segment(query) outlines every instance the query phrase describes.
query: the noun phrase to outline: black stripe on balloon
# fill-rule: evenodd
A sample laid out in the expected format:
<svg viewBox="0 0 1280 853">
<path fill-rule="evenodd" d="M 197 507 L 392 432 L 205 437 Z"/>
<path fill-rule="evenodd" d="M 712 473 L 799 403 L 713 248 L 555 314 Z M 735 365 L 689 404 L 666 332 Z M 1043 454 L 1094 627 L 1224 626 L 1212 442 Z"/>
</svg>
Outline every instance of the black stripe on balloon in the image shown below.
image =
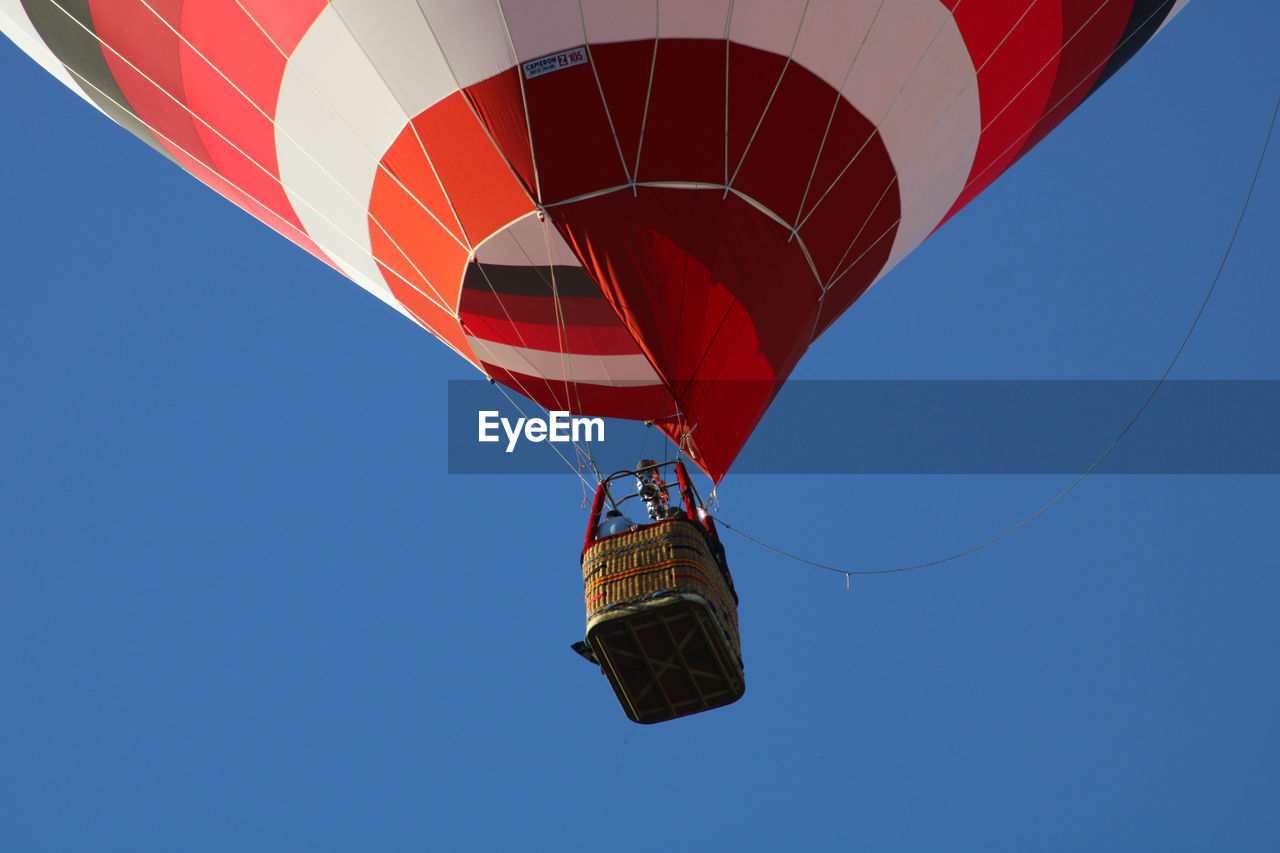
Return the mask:
<svg viewBox="0 0 1280 853">
<path fill-rule="evenodd" d="M 509 295 L 538 296 L 550 297 L 554 295 L 564 298 L 577 297 L 603 297 L 602 293 L 582 267 L 566 265 L 555 265 L 554 267 L 471 263 L 467 268 L 463 284 L 466 289 Z M 551 285 L 553 274 L 555 285 L 554 292 Z"/>
<path fill-rule="evenodd" d="M 172 156 L 133 111 L 111 72 L 96 34 L 88 0 L 21 0 L 24 9 L 41 38 L 56 57 L 71 73 L 87 96 L 114 120 L 170 160 Z"/>
<path fill-rule="evenodd" d="M 1135 0 L 1132 11 L 1118 46 L 1090 92 L 1091 95 L 1113 75 L 1147 43 L 1168 17 L 1175 4 L 1175 0 Z"/>
</svg>

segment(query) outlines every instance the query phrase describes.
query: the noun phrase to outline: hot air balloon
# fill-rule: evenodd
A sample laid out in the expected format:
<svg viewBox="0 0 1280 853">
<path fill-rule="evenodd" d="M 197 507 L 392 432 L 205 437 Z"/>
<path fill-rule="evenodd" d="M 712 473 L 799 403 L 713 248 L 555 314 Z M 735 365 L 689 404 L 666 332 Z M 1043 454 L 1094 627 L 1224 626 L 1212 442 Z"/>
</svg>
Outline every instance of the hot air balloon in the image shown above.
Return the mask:
<svg viewBox="0 0 1280 853">
<path fill-rule="evenodd" d="M 805 350 L 866 290 L 1052 130 L 1169 22 L 1186 0 L 345 0 L 0 0 L 0 29 L 62 82 L 171 161 L 426 329 L 489 377 L 552 410 L 653 421 L 715 481 L 720 481 Z M 696 500 L 685 511 L 715 545 Z"/>
</svg>

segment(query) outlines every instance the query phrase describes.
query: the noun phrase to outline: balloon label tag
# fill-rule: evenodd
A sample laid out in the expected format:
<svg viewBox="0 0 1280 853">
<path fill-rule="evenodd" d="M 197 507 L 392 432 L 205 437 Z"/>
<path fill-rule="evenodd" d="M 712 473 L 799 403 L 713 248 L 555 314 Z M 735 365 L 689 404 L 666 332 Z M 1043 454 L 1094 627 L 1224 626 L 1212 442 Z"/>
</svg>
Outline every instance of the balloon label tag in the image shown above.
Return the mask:
<svg viewBox="0 0 1280 853">
<path fill-rule="evenodd" d="M 546 56 L 523 63 L 522 67 L 525 79 L 532 79 L 552 72 L 579 65 L 586 64 L 588 60 L 587 52 L 585 46 L 568 50 L 555 54 Z"/>
</svg>

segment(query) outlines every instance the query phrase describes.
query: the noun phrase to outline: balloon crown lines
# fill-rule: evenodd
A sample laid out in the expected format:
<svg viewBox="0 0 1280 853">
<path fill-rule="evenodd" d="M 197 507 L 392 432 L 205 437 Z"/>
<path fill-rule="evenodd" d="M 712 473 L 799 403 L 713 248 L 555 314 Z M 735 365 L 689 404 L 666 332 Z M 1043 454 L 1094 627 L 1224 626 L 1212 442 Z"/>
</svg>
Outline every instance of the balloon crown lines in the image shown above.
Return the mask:
<svg viewBox="0 0 1280 853">
<path fill-rule="evenodd" d="M 1082 472 L 1155 385 L 1151 380 L 792 380 L 783 387 L 729 470 L 737 474 L 938 475 L 1064 475 Z M 505 396 L 483 379 L 448 382 L 448 470 L 450 474 L 562 474 L 591 460 L 603 470 L 629 466 L 639 455 L 673 458 L 681 451 L 667 436 L 680 433 L 680 417 L 654 411 L 647 420 L 605 417 L 607 413 L 575 411 L 572 383 L 566 389 L 563 408 L 548 411 L 516 394 Z M 1146 413 L 1095 472 L 1106 474 L 1279 474 L 1280 466 L 1280 380 L 1179 380 L 1166 382 Z M 744 396 L 735 381 L 724 381 L 709 390 L 728 401 Z M 686 453 L 692 468 L 699 460 Z"/>
</svg>

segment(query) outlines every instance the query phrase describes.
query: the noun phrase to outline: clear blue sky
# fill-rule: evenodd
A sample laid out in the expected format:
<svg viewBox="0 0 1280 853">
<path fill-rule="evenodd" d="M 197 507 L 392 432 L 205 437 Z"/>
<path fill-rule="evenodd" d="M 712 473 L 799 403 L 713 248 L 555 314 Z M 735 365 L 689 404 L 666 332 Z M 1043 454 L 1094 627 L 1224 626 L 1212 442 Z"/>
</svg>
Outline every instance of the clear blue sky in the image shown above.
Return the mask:
<svg viewBox="0 0 1280 853">
<path fill-rule="evenodd" d="M 6 850 L 771 850 L 1280 850 L 1280 477 L 1153 476 L 1091 478 L 1058 507 L 999 545 L 936 570 L 845 582 L 728 538 L 741 603 L 748 695 L 727 709 L 649 728 L 628 723 L 601 677 L 567 649 L 581 634 L 582 487 L 570 477 L 452 477 L 445 474 L 444 381 L 474 374 L 440 343 L 207 190 L 87 107 L 6 42 L 0 45 L 3 270 L 0 315 L 0 832 Z M 1280 8 L 1270 1 L 1198 1 L 1060 129 L 858 303 L 813 349 L 796 375 L 827 378 L 1155 378 L 1184 334 L 1230 236 L 1280 84 Z M 819 559 L 863 569 L 916 563 L 969 547 L 1023 518 L 1068 482 L 1064 477 L 730 477 L 721 488 L 722 515 L 746 531 Z M 1280 157 L 1272 157 L 1220 288 L 1174 377 L 1280 379 Z"/>
</svg>

